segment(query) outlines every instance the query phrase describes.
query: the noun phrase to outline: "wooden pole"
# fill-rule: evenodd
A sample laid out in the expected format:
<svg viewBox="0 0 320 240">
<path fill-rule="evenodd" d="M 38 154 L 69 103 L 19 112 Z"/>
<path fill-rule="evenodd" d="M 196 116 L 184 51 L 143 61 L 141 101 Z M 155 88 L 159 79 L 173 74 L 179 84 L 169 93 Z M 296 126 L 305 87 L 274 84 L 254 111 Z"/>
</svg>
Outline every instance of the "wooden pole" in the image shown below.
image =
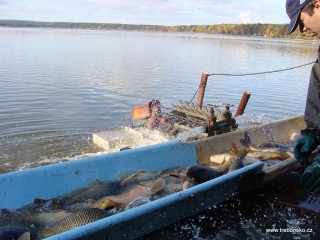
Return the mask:
<svg viewBox="0 0 320 240">
<path fill-rule="evenodd" d="M 204 72 L 202 72 L 200 86 L 199 84 L 198 92 L 197 107 L 199 107 L 200 111 L 202 108 L 203 102 L 205 91 L 206 86 L 208 77 L 208 74 Z"/>
<path fill-rule="evenodd" d="M 236 113 L 235 116 L 236 117 L 243 114 L 249 99 L 251 95 L 252 94 L 248 91 L 244 91 L 242 98 L 240 102 Z"/>
</svg>

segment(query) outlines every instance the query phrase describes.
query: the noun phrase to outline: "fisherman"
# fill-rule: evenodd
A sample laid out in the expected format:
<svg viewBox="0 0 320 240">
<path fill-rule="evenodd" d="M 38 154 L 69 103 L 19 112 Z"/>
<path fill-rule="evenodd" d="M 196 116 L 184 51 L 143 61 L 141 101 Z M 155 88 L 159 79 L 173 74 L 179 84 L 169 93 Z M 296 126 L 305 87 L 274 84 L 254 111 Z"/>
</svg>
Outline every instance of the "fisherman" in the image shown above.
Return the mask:
<svg viewBox="0 0 320 240">
<path fill-rule="evenodd" d="M 294 148 L 294 155 L 300 163 L 302 163 L 305 169 L 300 179 L 300 183 L 306 187 L 307 189 L 316 193 L 320 193 L 320 154 L 315 157 L 313 161 L 308 161 L 312 153 L 320 144 L 320 65 L 319 61 L 320 57 L 320 49 L 319 47 L 318 55 L 318 59 L 312 68 L 311 73 L 306 104 L 304 117 L 307 127 L 307 128 L 301 131 L 302 137 L 297 142 Z M 290 19 L 290 23 L 288 33 L 292 33 L 299 25 L 300 32 L 306 32 L 313 36 L 320 37 L 320 0 L 286 0 L 286 10 Z"/>
</svg>

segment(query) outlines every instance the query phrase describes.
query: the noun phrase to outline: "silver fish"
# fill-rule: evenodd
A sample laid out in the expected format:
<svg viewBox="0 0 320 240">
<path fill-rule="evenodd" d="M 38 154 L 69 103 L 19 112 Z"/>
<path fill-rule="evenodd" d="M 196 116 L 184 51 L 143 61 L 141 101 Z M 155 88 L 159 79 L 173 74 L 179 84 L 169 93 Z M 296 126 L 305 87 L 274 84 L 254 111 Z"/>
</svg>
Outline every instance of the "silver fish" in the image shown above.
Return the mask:
<svg viewBox="0 0 320 240">
<path fill-rule="evenodd" d="M 246 155 L 247 155 L 248 151 L 247 149 L 243 149 L 239 150 L 235 143 L 231 141 L 232 149 L 232 153 L 229 159 L 224 163 L 214 167 L 202 166 L 199 165 L 187 168 L 186 172 L 187 176 L 193 178 L 195 182 L 200 183 L 202 183 L 218 177 L 221 176 L 226 173 L 234 171 L 243 167 L 244 167 L 243 160 Z"/>
<path fill-rule="evenodd" d="M 281 144 L 271 143 L 267 145 L 268 144 L 263 144 L 261 145 L 262 147 L 255 145 L 252 143 L 248 133 L 245 132 L 244 137 L 244 139 L 241 139 L 240 142 L 243 146 L 247 147 L 249 150 L 248 156 L 261 160 L 271 159 L 275 159 L 284 160 L 293 156 L 292 152 L 290 151 L 288 146 L 281 145 Z M 276 146 L 277 147 L 272 147 L 272 146 Z M 264 147 L 267 146 L 269 147 Z"/>
<path fill-rule="evenodd" d="M 165 183 L 166 183 L 163 189 L 157 193 L 151 198 L 155 199 L 158 199 L 180 191 L 190 187 L 194 185 L 194 181 L 186 175 L 186 170 L 179 169 L 178 171 L 165 171 L 167 172 L 161 174 L 161 176 L 165 179 Z"/>
<path fill-rule="evenodd" d="M 151 202 L 151 199 L 149 197 L 145 197 L 141 196 L 143 197 L 138 197 L 136 198 L 128 204 L 125 208 L 125 210 L 131 209 L 144 204 Z"/>
<path fill-rule="evenodd" d="M 131 184 L 122 190 L 119 194 L 115 195 L 109 195 L 102 198 L 97 201 L 93 204 L 94 207 L 102 209 L 107 209 L 113 207 L 124 208 L 132 201 L 136 198 L 139 197 L 148 197 L 160 191 L 165 185 L 165 180 L 160 177 L 155 180 L 151 180 L 143 182 L 140 182 L 136 184 Z"/>
<path fill-rule="evenodd" d="M 220 172 L 225 173 L 231 172 L 238 169 L 242 168 L 244 166 L 243 161 L 246 155 L 248 154 L 249 150 L 247 149 L 238 149 L 237 145 L 233 142 L 231 142 L 232 149 L 231 151 L 231 155 L 224 163 L 217 166 L 209 166 L 216 170 Z"/>
<path fill-rule="evenodd" d="M 243 160 L 248 153 L 248 150 L 239 150 L 235 143 L 233 141 L 232 143 L 232 151 L 235 156 L 231 158 L 231 162 L 230 166 L 228 170 L 228 173 L 234 171 L 243 167 L 244 167 L 244 165 Z"/>
<path fill-rule="evenodd" d="M 144 170 L 137 172 L 125 178 L 120 181 L 120 186 L 122 187 L 134 184 L 138 184 L 140 182 L 145 181 L 154 180 L 159 177 L 160 172 L 158 171 L 151 172 L 143 171 Z"/>
</svg>

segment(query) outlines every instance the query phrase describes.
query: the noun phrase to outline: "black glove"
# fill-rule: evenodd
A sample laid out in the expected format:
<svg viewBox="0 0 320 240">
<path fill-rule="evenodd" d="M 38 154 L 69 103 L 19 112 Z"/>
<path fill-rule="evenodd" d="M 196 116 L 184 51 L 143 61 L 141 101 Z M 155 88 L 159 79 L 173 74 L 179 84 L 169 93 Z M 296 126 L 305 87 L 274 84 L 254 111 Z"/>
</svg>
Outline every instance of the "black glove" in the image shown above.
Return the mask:
<svg viewBox="0 0 320 240">
<path fill-rule="evenodd" d="M 294 147 L 294 155 L 297 160 L 304 165 L 309 165 L 308 160 L 308 158 L 315 149 L 319 146 L 320 142 L 320 137 L 313 133 L 302 133 L 302 137 L 297 141 Z"/>
</svg>

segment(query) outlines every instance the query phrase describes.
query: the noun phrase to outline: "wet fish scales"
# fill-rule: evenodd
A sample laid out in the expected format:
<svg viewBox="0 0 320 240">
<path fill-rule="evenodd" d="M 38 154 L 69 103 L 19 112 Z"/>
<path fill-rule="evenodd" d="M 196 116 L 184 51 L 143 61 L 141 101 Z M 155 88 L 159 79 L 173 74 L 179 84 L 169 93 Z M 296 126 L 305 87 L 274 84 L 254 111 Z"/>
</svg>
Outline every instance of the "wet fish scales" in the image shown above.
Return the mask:
<svg viewBox="0 0 320 240">
<path fill-rule="evenodd" d="M 115 195 L 109 195 L 102 198 L 95 202 L 93 206 L 97 208 L 103 209 L 107 209 L 113 207 L 124 208 L 133 200 L 138 197 L 148 197 L 160 191 L 165 185 L 165 180 L 160 177 L 155 180 L 151 180 L 143 182 L 139 182 L 138 184 L 132 184 L 123 189 L 119 194 Z"/>
<path fill-rule="evenodd" d="M 31 211 L 33 212 L 27 212 L 20 214 L 17 215 L 17 218 L 21 221 L 27 223 L 31 223 L 35 225 L 36 226 L 48 226 L 53 225 L 61 221 L 70 215 L 71 213 L 64 210 L 58 210 L 60 211 L 46 212 L 37 212 Z"/>
<path fill-rule="evenodd" d="M 165 178 L 165 183 L 166 183 L 163 189 L 158 192 L 153 196 L 152 195 L 152 199 L 158 199 L 167 196 L 185 189 L 191 186 L 192 182 L 193 182 L 191 178 L 187 177 L 184 169 L 184 174 L 182 175 L 175 175 L 170 173 L 169 175 L 165 174 L 168 176 L 163 176 L 164 180 Z"/>
<path fill-rule="evenodd" d="M 90 223 L 107 217 L 111 214 L 107 211 L 95 208 L 91 208 L 93 209 L 88 209 L 79 211 L 72 213 L 68 216 L 59 222 L 51 226 L 42 228 L 39 233 L 40 237 L 43 238 L 49 237 L 53 235 L 73 229 Z"/>
<path fill-rule="evenodd" d="M 139 171 L 139 172 L 133 174 L 127 177 L 120 181 L 120 185 L 121 187 L 130 185 L 140 183 L 138 182 L 145 181 L 154 180 L 159 177 L 159 173 L 158 171 L 150 172 L 143 171 Z"/>
</svg>

